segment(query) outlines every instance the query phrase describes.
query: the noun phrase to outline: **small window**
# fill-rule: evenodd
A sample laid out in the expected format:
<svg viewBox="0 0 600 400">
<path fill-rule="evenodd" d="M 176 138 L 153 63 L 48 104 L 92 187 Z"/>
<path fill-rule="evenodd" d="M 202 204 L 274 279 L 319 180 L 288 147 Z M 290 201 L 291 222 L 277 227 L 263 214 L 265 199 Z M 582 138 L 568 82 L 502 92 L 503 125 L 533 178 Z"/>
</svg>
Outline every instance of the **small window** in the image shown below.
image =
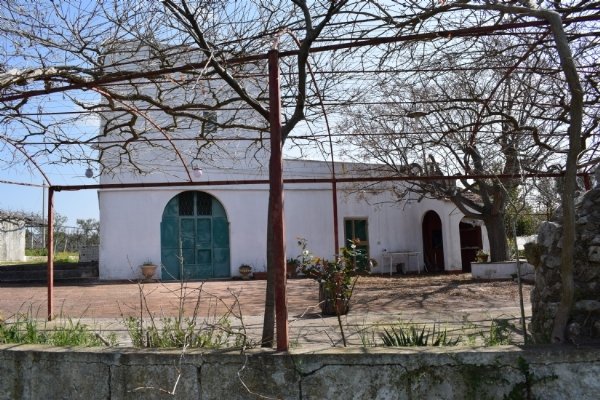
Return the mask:
<svg viewBox="0 0 600 400">
<path fill-rule="evenodd" d="M 208 216 L 212 215 L 212 196 L 206 193 L 198 192 L 197 195 L 197 215 L 202 216 Z"/>
<path fill-rule="evenodd" d="M 360 250 L 365 257 L 364 262 L 368 262 L 370 250 L 369 248 L 368 229 L 368 220 L 364 218 L 345 218 L 344 222 L 345 238 L 345 246 L 350 246 L 350 240 L 354 241 L 357 246 L 357 250 Z"/>
<path fill-rule="evenodd" d="M 216 133 L 218 129 L 218 124 L 217 113 L 214 111 L 203 111 L 203 118 L 201 130 L 201 135 L 205 137 L 205 136 Z"/>
<path fill-rule="evenodd" d="M 182 216 L 194 215 L 194 192 L 183 192 L 178 196 L 179 208 L 179 215 Z"/>
</svg>

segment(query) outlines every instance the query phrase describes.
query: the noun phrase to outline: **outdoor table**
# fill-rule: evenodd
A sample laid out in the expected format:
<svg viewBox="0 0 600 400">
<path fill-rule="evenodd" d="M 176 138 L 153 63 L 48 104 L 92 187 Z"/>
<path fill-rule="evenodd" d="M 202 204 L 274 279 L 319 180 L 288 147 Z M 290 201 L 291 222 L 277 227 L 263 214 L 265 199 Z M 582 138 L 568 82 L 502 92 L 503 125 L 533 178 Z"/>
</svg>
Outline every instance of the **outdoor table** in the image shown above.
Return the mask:
<svg viewBox="0 0 600 400">
<path fill-rule="evenodd" d="M 416 268 L 420 275 L 420 269 L 419 256 L 422 252 L 412 251 L 394 251 L 390 252 L 384 252 L 383 257 L 385 260 L 386 256 L 389 260 L 389 272 L 391 277 L 393 269 L 393 264 L 394 256 L 401 256 L 405 257 L 407 262 L 406 264 L 406 268 L 410 267 L 409 266 L 411 256 L 415 256 Z M 402 271 L 406 275 L 406 270 L 403 266 Z"/>
</svg>

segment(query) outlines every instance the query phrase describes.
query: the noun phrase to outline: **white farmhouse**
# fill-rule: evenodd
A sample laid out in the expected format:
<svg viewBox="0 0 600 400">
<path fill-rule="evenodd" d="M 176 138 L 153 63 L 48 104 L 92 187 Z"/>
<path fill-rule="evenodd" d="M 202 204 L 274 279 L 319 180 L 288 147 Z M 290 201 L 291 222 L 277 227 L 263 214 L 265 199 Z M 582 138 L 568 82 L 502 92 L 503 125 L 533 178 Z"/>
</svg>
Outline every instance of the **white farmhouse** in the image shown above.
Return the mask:
<svg viewBox="0 0 600 400">
<path fill-rule="evenodd" d="M 138 266 L 146 260 L 162 263 L 161 280 L 225 278 L 237 275 L 240 264 L 250 264 L 256 272 L 265 269 L 266 256 L 268 186 L 264 184 L 208 185 L 217 181 L 267 180 L 268 174 L 265 169 L 231 169 L 203 167 L 203 174 L 195 179 L 199 185 L 191 187 L 136 188 L 104 189 L 99 192 L 101 230 L 100 279 L 126 279 L 139 277 Z M 482 227 L 475 221 L 467 220 L 450 201 L 429 199 L 397 201 L 391 190 L 379 189 L 368 193 L 351 184 L 338 185 L 338 242 L 343 245 L 347 239 L 358 238 L 371 257 L 379 262 L 374 272 L 396 272 L 397 265 L 402 263 L 405 271 L 417 272 L 460 271 L 467 270 L 478 248 L 488 248 L 487 243 L 482 242 Z M 285 184 L 285 223 L 288 257 L 296 257 L 299 253 L 297 238 L 307 238 L 312 253 L 327 258 L 334 257 L 333 201 L 331 184 L 325 183 Z M 288 160 L 285 164 L 285 178 L 328 178 L 331 173 L 327 162 Z M 157 174 L 137 178 L 135 182 L 159 182 Z M 352 171 L 353 164 L 335 164 L 338 171 Z M 117 177 L 103 178 L 104 184 Z"/>
<path fill-rule="evenodd" d="M 139 264 L 147 261 L 160 263 L 159 278 L 165 280 L 227 278 L 239 275 L 238 266 L 249 263 L 255 271 L 265 270 L 266 257 L 268 185 L 264 183 L 247 184 L 249 180 L 263 182 L 267 180 L 269 150 L 259 138 L 266 134 L 265 124 L 255 112 L 239 102 L 228 102 L 228 108 L 188 108 L 203 118 L 176 119 L 151 107 L 142 107 L 135 101 L 124 106 L 122 113 L 107 114 L 102 126 L 103 134 L 98 146 L 103 167 L 100 184 L 121 184 L 122 186 L 99 190 L 100 222 L 100 278 L 106 280 L 139 278 Z M 361 245 L 378 264 L 373 272 L 391 273 L 400 265 L 403 272 L 467 271 L 477 248 L 489 248 L 480 223 L 468 220 L 450 201 L 430 199 L 417 200 L 416 194 L 399 202 L 388 184 L 381 183 L 367 190 L 354 183 L 338 184 L 337 197 L 338 216 L 337 227 L 339 245 L 344 245 L 348 239 L 360 239 Z M 285 183 L 285 220 L 287 258 L 299 255 L 297 237 L 305 238 L 313 254 L 332 259 L 336 253 L 334 236 L 333 197 L 331 183 Z M 140 82 L 135 88 L 135 93 L 179 105 L 200 103 L 203 98 L 226 98 L 229 89 L 218 79 L 194 80 L 193 91 L 189 92 L 189 79 L 181 84 L 178 76 L 165 79 L 168 89 Z M 331 163 L 317 161 L 288 160 L 284 162 L 284 179 L 332 178 Z M 348 163 L 335 163 L 336 177 L 364 177 L 368 166 Z M 164 187 L 127 187 L 128 184 L 155 183 L 165 183 Z M 246 85 L 254 92 L 266 92 L 258 83 Z M 190 179 L 198 184 L 193 186 L 177 185 Z M 141 133 L 134 140 L 130 127 Z M 134 108 L 138 110 L 134 119 L 128 116 Z M 143 50 L 133 49 L 138 58 Z"/>
</svg>

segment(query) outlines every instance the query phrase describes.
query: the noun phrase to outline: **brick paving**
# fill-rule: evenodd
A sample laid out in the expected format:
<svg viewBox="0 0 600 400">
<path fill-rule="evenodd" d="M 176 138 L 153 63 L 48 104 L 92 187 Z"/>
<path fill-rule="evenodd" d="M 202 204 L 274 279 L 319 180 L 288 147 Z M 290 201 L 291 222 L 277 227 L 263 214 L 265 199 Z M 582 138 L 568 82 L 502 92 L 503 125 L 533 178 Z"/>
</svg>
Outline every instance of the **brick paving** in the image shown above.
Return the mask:
<svg viewBox="0 0 600 400">
<path fill-rule="evenodd" d="M 230 311 L 236 321 L 241 314 L 245 325 L 255 337 L 259 337 L 262 321 L 266 281 L 223 280 L 219 281 L 175 283 L 98 282 L 74 284 L 57 284 L 55 288 L 54 313 L 109 330 L 123 331 L 122 318 L 128 316 L 139 316 L 141 308 L 158 316 L 176 316 L 181 303 L 187 315 L 196 314 L 207 317 L 220 316 Z M 405 276 L 361 278 L 355 290 L 351 311 L 343 320 L 354 343 L 365 340 L 360 333 L 364 327 L 400 321 L 454 323 L 489 320 L 496 317 L 515 318 L 519 315 L 516 283 L 510 282 L 473 282 L 468 274 L 457 276 Z M 333 317 L 321 317 L 318 305 L 318 284 L 311 279 L 290 279 L 287 286 L 291 341 L 298 344 L 315 344 L 338 345 L 340 340 L 337 330 L 337 319 Z M 0 317 L 9 318 L 20 312 L 29 312 L 41 319 L 45 318 L 47 310 L 47 290 L 44 284 L 1 284 L 0 289 Z M 530 315 L 529 286 L 525 286 L 526 314 Z"/>
</svg>

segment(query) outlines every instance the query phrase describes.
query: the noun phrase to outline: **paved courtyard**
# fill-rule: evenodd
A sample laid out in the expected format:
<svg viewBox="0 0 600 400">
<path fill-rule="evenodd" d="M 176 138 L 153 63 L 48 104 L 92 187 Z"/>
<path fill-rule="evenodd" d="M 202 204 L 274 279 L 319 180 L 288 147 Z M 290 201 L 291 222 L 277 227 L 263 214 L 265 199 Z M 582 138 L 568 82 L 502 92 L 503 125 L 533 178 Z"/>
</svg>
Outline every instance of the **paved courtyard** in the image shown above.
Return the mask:
<svg viewBox="0 0 600 400">
<path fill-rule="evenodd" d="M 370 339 L 364 335 L 372 328 L 401 321 L 407 323 L 437 323 L 452 330 L 466 324 L 487 327 L 493 318 L 509 319 L 518 326 L 519 308 L 518 284 L 511 281 L 481 282 L 472 280 L 469 274 L 431 276 L 427 275 L 361 277 L 356 286 L 349 314 L 342 318 L 346 333 L 351 343 L 358 344 Z M 228 313 L 233 326 L 243 325 L 256 341 L 260 336 L 264 303 L 266 281 L 223 280 L 219 281 L 175 283 L 99 282 L 80 284 L 58 284 L 55 288 L 55 314 L 81 321 L 106 331 L 114 331 L 126 342 L 123 326 L 123 317 L 134 316 L 176 316 L 181 304 L 187 315 L 195 314 L 213 319 Z M 290 279 L 287 286 L 290 341 L 294 344 L 340 345 L 340 338 L 337 317 L 322 317 L 318 305 L 318 284 L 311 279 Z M 0 316 L 11 319 L 16 313 L 31 313 L 42 320 L 47 312 L 47 290 L 45 285 L 5 284 L 0 286 Z M 530 285 L 523 285 L 526 316 L 530 316 Z"/>
</svg>

